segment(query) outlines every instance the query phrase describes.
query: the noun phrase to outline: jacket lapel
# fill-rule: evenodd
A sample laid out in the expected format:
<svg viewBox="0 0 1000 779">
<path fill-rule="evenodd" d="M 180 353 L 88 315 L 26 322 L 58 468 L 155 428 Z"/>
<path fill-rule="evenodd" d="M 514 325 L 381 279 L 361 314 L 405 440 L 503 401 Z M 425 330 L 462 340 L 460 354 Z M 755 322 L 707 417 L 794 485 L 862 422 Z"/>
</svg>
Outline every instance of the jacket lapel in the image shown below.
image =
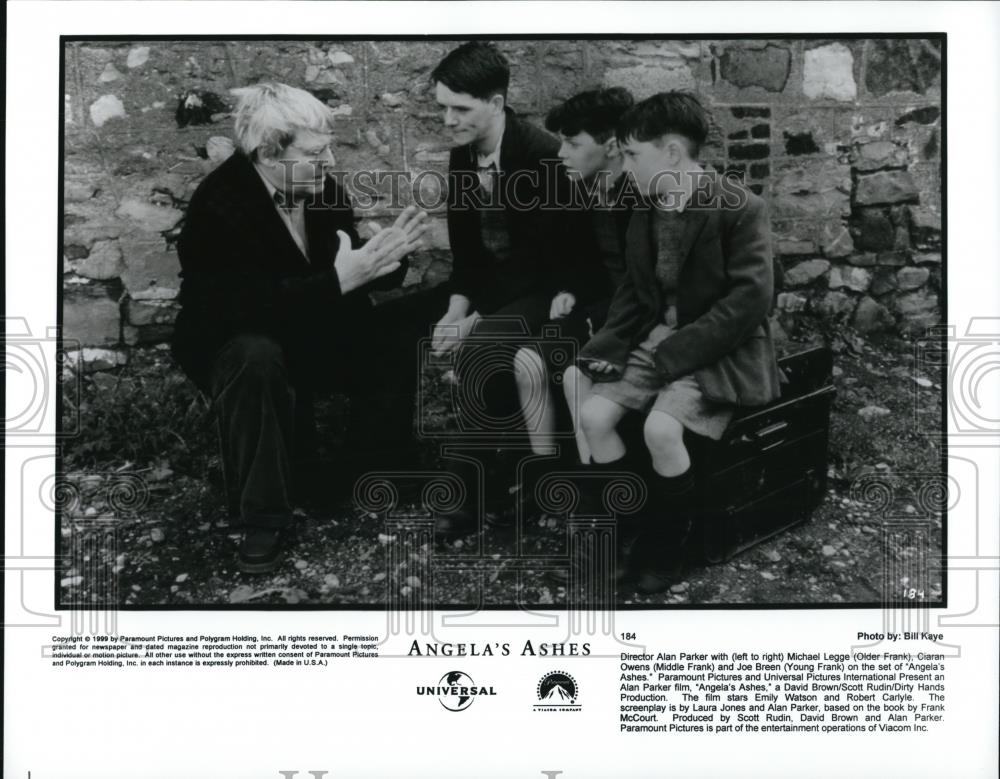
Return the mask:
<svg viewBox="0 0 1000 779">
<path fill-rule="evenodd" d="M 330 250 L 331 244 L 337 239 L 331 227 L 325 224 L 327 209 L 311 208 L 307 206 L 305 210 L 305 224 L 307 240 L 307 247 L 309 255 L 308 259 L 314 267 L 318 263 L 323 263 L 324 268 L 333 261 L 334 255 Z"/>
<path fill-rule="evenodd" d="M 524 166 L 522 158 L 522 145 L 519 122 L 514 111 L 509 108 L 505 108 L 505 126 L 501 141 L 499 153 L 499 171 L 501 180 L 512 173 L 521 170 Z M 501 206 L 506 207 L 507 186 L 500 186 L 499 201 Z"/>
<path fill-rule="evenodd" d="M 282 256 L 281 262 L 296 261 L 303 265 L 307 265 L 307 259 L 299 249 L 278 212 L 266 186 L 250 160 L 240 155 L 239 181 L 237 189 L 244 207 L 251 219 L 248 223 L 257 225 L 261 233 L 261 237 Z"/>
<path fill-rule="evenodd" d="M 692 248 L 702 232 L 708 219 L 709 210 L 705 209 L 691 209 L 685 215 L 683 231 L 679 245 L 679 249 L 682 259 L 682 269 L 690 261 Z"/>
<path fill-rule="evenodd" d="M 499 158 L 499 167 L 501 171 L 510 171 L 515 169 L 512 165 L 514 161 L 511 156 L 514 150 L 518 148 L 518 144 L 516 139 L 517 131 L 516 123 L 513 110 L 505 107 L 504 110 L 505 119 L 504 128 L 500 143 Z"/>
<path fill-rule="evenodd" d="M 685 211 L 684 228 L 679 247 L 682 258 L 681 272 L 683 273 L 691 260 L 692 249 L 704 230 L 711 214 L 718 209 L 716 179 L 717 175 L 713 168 L 708 167 L 705 171 L 709 174 L 706 180 L 706 184 L 695 197 L 696 201 L 701 207 L 693 205 Z"/>
<path fill-rule="evenodd" d="M 634 286 L 638 295 L 643 298 L 649 307 L 655 310 L 659 307 L 662 295 L 655 274 L 655 260 L 651 251 L 651 232 L 653 225 L 652 206 L 641 206 L 634 209 L 626 234 L 626 243 L 627 265 L 632 268 Z"/>
</svg>

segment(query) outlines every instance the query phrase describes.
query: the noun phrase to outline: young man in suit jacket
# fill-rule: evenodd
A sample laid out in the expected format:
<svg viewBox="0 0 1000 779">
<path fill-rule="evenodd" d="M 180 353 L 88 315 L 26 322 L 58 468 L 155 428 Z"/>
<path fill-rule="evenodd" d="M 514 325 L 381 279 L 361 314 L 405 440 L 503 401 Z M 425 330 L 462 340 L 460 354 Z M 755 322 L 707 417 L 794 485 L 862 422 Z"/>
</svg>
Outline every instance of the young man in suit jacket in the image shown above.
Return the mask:
<svg viewBox="0 0 1000 779">
<path fill-rule="evenodd" d="M 444 112 L 444 123 L 455 144 L 449 159 L 448 229 L 453 261 L 448 307 L 435 328 L 434 349 L 439 354 L 461 347 L 457 372 L 468 386 L 481 377 L 483 385 L 462 387 L 463 405 L 457 412 L 485 419 L 495 437 L 510 434 L 512 443 L 524 438 L 520 397 L 541 391 L 540 380 L 515 359 L 518 347 L 538 336 L 553 317 L 553 303 L 560 293 L 575 290 L 580 276 L 570 264 L 564 210 L 568 181 L 558 162 L 558 143 L 552 136 L 519 118 L 505 103 L 510 74 L 507 60 L 491 43 L 470 42 L 450 52 L 432 72 L 436 99 Z M 485 500 L 487 518 L 499 516 L 509 504 L 513 462 L 504 466 L 488 462 Z M 467 473 L 470 504 L 437 520 L 439 534 L 453 535 L 477 529 L 479 519 L 472 504 L 476 492 Z M 482 407 L 474 408 L 475 397 L 481 392 Z M 547 349 L 543 338 L 537 348 Z"/>
<path fill-rule="evenodd" d="M 262 84 L 241 89 L 235 117 L 237 152 L 205 178 L 193 196 L 178 243 L 182 280 L 179 313 L 173 343 L 175 357 L 194 382 L 209 396 L 220 423 L 223 467 L 232 510 L 237 508 L 246 530 L 238 555 L 240 567 L 247 572 L 271 571 L 279 560 L 282 534 L 292 520 L 292 460 L 303 448 L 295 436 L 309 429 L 295 421 L 310 418 L 313 389 L 347 388 L 352 396 L 350 444 L 369 443 L 374 459 L 410 447 L 416 367 L 412 359 L 415 336 L 389 325 L 384 313 L 376 313 L 367 293 L 378 286 L 399 285 L 405 272 L 404 257 L 416 248 L 423 229 L 423 212 L 408 208 L 393 225 L 362 245 L 348 196 L 331 176 L 332 112 L 307 91 L 280 84 Z"/>
<path fill-rule="evenodd" d="M 626 235 L 627 275 L 613 298 L 606 323 L 581 352 L 579 367 L 596 383 L 580 410 L 580 420 L 594 463 L 604 469 L 637 470 L 647 475 L 650 497 L 642 531 L 648 542 L 641 546 L 650 554 L 636 562 L 640 591 L 657 592 L 667 588 L 680 570 L 682 545 L 697 510 L 690 458 L 683 441 L 685 429 L 718 440 L 738 406 L 766 405 L 780 396 L 780 376 L 768 323 L 773 293 L 773 273 L 769 223 L 764 202 L 741 183 L 701 167 L 696 157 L 709 132 L 708 115 L 693 95 L 668 91 L 643 100 L 624 115 L 617 130 L 626 169 L 651 205 L 634 211 Z M 628 451 L 616 428 L 629 409 L 645 414 L 644 433 L 646 452 Z"/>
</svg>

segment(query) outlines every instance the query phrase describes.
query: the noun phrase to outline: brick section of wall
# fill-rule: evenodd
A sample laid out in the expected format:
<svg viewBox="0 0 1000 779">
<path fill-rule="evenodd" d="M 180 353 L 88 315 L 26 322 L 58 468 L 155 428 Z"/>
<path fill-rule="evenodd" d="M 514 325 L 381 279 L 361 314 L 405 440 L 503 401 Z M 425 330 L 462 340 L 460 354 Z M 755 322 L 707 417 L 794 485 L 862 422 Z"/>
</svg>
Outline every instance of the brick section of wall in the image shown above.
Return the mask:
<svg viewBox="0 0 1000 779">
<path fill-rule="evenodd" d="M 778 266 L 777 321 L 790 332 L 801 316 L 819 316 L 854 326 L 860 331 L 893 330 L 914 334 L 939 321 L 941 288 L 940 45 L 933 40 L 499 41 L 513 68 L 509 103 L 539 124 L 549 106 L 583 89 L 622 84 L 640 98 L 665 89 L 693 90 L 712 111 L 715 124 L 703 157 L 718 168 L 738 172 L 769 201 Z M 337 111 L 337 166 L 347 171 L 403 171 L 414 181 L 423 171 L 445 174 L 448 148 L 427 75 L 455 41 L 165 42 L 78 42 L 67 45 L 65 95 L 64 334 L 98 350 L 118 350 L 117 365 L 131 347 L 164 343 L 175 319 L 178 265 L 174 243 L 185 208 L 200 179 L 231 152 L 233 88 L 271 78 L 307 88 Z M 416 288 L 438 284 L 451 272 L 443 209 L 438 208 L 427 249 L 416 256 L 406 284 Z M 388 185 L 363 209 L 363 219 L 384 222 L 392 218 Z M 433 177 L 424 176 L 424 197 L 436 202 Z"/>
</svg>

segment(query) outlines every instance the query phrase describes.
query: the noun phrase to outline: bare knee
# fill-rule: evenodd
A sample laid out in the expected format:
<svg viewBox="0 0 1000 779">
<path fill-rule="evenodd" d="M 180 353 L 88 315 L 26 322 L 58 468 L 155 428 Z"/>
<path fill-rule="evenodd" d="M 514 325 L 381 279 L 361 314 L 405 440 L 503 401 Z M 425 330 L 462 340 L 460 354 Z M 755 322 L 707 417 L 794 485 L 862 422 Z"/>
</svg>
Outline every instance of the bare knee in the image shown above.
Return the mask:
<svg viewBox="0 0 1000 779">
<path fill-rule="evenodd" d="M 580 409 L 580 424 L 587 438 L 596 438 L 606 436 L 614 430 L 619 420 L 609 409 L 606 404 L 593 402 L 594 398 L 583 403 Z"/>
<path fill-rule="evenodd" d="M 684 428 L 678 420 L 664 413 L 652 412 L 646 418 L 643 429 L 645 443 L 651 454 L 669 454 L 683 447 L 683 438 Z"/>
<path fill-rule="evenodd" d="M 514 358 L 514 372 L 517 385 L 522 389 L 532 389 L 536 387 L 543 386 L 546 380 L 546 373 L 545 366 L 539 353 L 533 348 L 524 347 L 518 350 Z"/>
</svg>

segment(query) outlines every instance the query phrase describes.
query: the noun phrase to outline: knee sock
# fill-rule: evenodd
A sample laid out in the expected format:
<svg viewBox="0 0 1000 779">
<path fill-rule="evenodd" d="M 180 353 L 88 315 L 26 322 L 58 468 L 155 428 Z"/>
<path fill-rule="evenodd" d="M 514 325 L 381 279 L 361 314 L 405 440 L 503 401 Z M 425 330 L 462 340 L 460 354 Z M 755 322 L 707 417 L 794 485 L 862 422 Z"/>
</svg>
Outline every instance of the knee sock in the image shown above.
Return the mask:
<svg viewBox="0 0 1000 779">
<path fill-rule="evenodd" d="M 579 466 L 580 474 L 593 474 L 598 471 L 621 472 L 632 474 L 643 480 L 647 479 L 648 464 L 644 466 L 640 454 L 628 450 L 622 457 L 606 463 L 598 463 L 591 457 L 588 463 Z M 602 516 L 609 513 L 608 507 L 603 505 L 602 495 L 607 480 L 595 477 L 583 479 L 580 484 L 581 492 L 581 498 L 578 513 L 585 515 Z M 647 498 L 647 504 L 653 499 Z"/>
<path fill-rule="evenodd" d="M 667 508 L 675 504 L 683 504 L 683 508 L 689 508 L 694 492 L 695 480 L 693 468 L 689 467 L 685 472 L 679 475 L 670 477 L 663 476 L 653 471 L 651 477 L 652 492 L 655 498 Z"/>
<path fill-rule="evenodd" d="M 679 553 L 691 530 L 697 507 L 696 481 L 693 468 L 675 477 L 664 477 L 654 473 L 651 478 L 651 509 L 646 518 L 647 531 L 651 542 L 648 560 L 653 561 L 670 559 Z"/>
</svg>

